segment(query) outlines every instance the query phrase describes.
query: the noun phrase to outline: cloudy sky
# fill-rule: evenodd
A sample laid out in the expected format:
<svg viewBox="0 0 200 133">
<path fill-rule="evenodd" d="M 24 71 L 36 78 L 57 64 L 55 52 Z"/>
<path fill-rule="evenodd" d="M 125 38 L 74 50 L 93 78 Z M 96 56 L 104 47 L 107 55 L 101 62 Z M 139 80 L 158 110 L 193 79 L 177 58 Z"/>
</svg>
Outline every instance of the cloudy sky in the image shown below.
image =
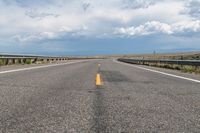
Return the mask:
<svg viewBox="0 0 200 133">
<path fill-rule="evenodd" d="M 20 53 L 31 54 L 54 55 L 88 55 L 111 54 L 149 53 L 153 53 L 153 51 L 160 52 L 200 51 L 200 0 L 105 0 L 107 1 L 101 0 L 0 0 L 0 53 Z"/>
</svg>

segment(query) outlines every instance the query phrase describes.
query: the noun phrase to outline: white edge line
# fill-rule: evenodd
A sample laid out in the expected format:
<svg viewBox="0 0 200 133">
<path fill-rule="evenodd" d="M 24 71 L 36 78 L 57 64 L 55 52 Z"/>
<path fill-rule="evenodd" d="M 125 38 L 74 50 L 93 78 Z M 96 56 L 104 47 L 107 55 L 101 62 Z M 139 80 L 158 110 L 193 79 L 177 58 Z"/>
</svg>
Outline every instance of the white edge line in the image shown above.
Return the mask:
<svg viewBox="0 0 200 133">
<path fill-rule="evenodd" d="M 60 66 L 70 64 L 78 63 L 83 62 L 88 60 L 86 60 L 82 61 L 70 62 L 58 64 L 49 65 L 39 66 L 26 68 L 18 69 L 3 71 L 1 71 L 0 74 L 4 74 L 9 73 L 22 71 L 31 70 L 35 69 L 44 68 L 56 66 Z"/>
<path fill-rule="evenodd" d="M 112 60 L 115 62 L 121 64 L 130 66 L 141 69 L 149 71 L 156 73 L 157 73 L 169 76 L 177 78 L 186 80 L 191 81 L 198 83 L 200 83 L 200 80 L 193 79 L 181 76 L 176 75 L 163 72 L 155 70 L 142 67 L 131 64 L 126 63 L 117 61 L 118 60 Z"/>
</svg>

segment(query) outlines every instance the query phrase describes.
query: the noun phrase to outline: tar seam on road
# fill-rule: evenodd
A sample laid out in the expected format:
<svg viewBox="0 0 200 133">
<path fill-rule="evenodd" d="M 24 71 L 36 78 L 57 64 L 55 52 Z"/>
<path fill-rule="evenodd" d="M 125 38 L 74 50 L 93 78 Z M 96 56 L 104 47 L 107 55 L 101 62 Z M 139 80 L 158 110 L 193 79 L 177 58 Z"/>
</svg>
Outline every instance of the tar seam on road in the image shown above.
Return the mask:
<svg viewBox="0 0 200 133">
<path fill-rule="evenodd" d="M 71 62 L 59 64 L 48 65 L 42 66 L 32 67 L 20 69 L 11 70 L 5 71 L 1 71 L 0 74 L 10 73 L 15 72 L 23 71 L 27 70 L 31 70 L 35 69 L 44 68 L 56 66 L 60 66 L 64 65 L 78 63 L 83 62 L 85 61 L 78 61 L 74 62 Z"/>
<path fill-rule="evenodd" d="M 185 77 L 172 74 L 168 73 L 167 73 L 160 71 L 155 70 L 142 67 L 130 64 L 119 62 L 115 60 L 112 61 L 114 62 L 125 65 L 137 68 L 149 71 L 156 73 L 157 73 L 169 76 L 177 78 L 186 80 L 198 83 L 200 83 L 200 80 L 193 79 Z"/>
<path fill-rule="evenodd" d="M 104 91 L 103 89 L 99 89 L 100 85 L 99 87 L 98 85 L 95 91 L 95 97 L 93 105 L 94 107 L 94 124 L 92 128 L 95 131 L 93 132 L 99 133 L 106 132 L 108 124 L 106 120 L 108 118 L 106 110 L 106 106 L 104 104 L 104 99 L 105 99 L 104 95 Z"/>
</svg>

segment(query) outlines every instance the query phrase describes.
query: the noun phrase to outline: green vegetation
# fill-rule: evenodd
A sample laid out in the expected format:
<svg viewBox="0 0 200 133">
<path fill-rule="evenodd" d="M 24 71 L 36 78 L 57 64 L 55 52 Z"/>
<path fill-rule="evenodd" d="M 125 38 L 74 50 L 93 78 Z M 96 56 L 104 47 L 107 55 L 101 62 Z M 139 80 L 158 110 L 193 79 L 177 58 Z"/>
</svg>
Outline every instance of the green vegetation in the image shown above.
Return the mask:
<svg viewBox="0 0 200 133">
<path fill-rule="evenodd" d="M 31 59 L 26 59 L 25 64 L 31 64 L 32 63 Z"/>
<path fill-rule="evenodd" d="M 4 63 L 3 59 L 0 59 L 0 66 L 3 65 L 4 65 Z"/>
<path fill-rule="evenodd" d="M 200 73 L 200 68 L 199 67 L 187 66 L 183 66 L 181 70 L 181 71 L 185 72 L 194 73 L 192 72 L 196 73 Z"/>
</svg>

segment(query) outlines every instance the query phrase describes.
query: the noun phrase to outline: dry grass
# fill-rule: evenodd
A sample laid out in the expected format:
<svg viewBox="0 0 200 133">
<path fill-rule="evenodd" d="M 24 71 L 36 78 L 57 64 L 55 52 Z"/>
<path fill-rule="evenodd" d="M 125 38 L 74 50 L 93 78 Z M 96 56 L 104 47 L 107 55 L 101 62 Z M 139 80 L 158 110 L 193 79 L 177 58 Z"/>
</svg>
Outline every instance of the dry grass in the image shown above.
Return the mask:
<svg viewBox="0 0 200 133">
<path fill-rule="evenodd" d="M 154 63 L 147 63 L 143 65 L 146 65 L 156 67 L 164 68 L 169 69 L 175 70 L 179 70 L 186 73 L 195 73 L 200 74 L 200 67 L 191 66 L 185 65 L 176 65 L 168 64 L 164 64 L 156 63 L 158 64 Z"/>
</svg>

